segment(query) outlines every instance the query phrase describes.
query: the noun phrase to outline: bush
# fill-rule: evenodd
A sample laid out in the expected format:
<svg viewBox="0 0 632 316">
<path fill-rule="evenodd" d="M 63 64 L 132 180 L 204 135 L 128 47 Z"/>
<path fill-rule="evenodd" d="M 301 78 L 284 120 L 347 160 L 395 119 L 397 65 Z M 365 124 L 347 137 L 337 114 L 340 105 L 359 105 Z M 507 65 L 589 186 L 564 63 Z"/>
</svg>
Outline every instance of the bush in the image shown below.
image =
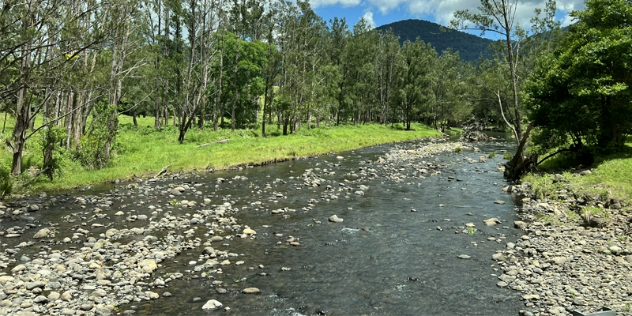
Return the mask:
<svg viewBox="0 0 632 316">
<path fill-rule="evenodd" d="M 489 157 L 490 159 L 494 158 L 496 154 L 494 153 L 496 152 L 492 152 L 488 155 L 488 159 Z"/>
<path fill-rule="evenodd" d="M 505 153 L 503 156 L 504 159 L 507 160 L 511 160 L 513 156 L 513 155 L 509 153 Z"/>
<path fill-rule="evenodd" d="M 85 135 L 81 137 L 79 147 L 75 153 L 75 157 L 83 166 L 89 170 L 94 169 L 101 169 L 106 165 L 110 158 L 106 151 L 106 147 L 109 143 L 114 146 L 115 135 L 110 135 L 108 128 L 108 121 L 115 108 L 104 103 L 97 103 L 93 112 L 93 118 L 92 123 Z M 119 125 L 116 120 L 110 124 Z M 114 148 L 110 148 L 110 152 L 114 152 Z"/>
<path fill-rule="evenodd" d="M 11 193 L 13 189 L 13 181 L 11 177 L 10 170 L 4 166 L 0 164 L 0 196 L 11 194 Z"/>
<path fill-rule="evenodd" d="M 58 143 L 65 139 L 66 133 L 64 129 L 60 127 L 54 126 L 49 126 L 41 131 L 42 137 L 41 141 L 43 158 L 43 162 L 42 169 L 46 171 L 43 172 L 48 176 L 50 180 L 53 180 L 53 176 L 55 173 L 60 171 L 61 167 L 60 163 L 61 155 L 58 151 L 56 153 L 55 149 Z"/>
<path fill-rule="evenodd" d="M 457 147 L 453 150 L 457 153 L 458 153 L 462 151 L 462 148 L 461 147 Z"/>
</svg>

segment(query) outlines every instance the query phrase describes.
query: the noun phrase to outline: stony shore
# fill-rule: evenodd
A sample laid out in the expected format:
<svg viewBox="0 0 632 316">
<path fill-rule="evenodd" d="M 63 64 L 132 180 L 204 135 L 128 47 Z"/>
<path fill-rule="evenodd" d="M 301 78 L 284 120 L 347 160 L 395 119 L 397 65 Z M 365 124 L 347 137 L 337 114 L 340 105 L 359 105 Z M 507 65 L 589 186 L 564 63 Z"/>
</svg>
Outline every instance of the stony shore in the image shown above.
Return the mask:
<svg viewBox="0 0 632 316">
<path fill-rule="evenodd" d="M 600 310 L 604 307 L 616 311 L 618 315 L 632 315 L 632 244 L 630 238 L 632 218 L 631 208 L 622 201 L 571 191 L 571 185 L 554 193 L 554 197 L 542 199 L 542 195 L 536 196 L 530 183 L 508 186 L 502 189 L 522 199 L 522 205 L 516 208 L 522 221 L 515 221 L 515 227 L 524 230 L 524 235 L 515 243 L 507 243 L 506 249 L 498 251 L 493 257 L 499 265 L 497 285 L 522 292 L 525 305 L 522 315 L 570 315 L 574 312 L 589 314 Z M 563 187 L 577 177 L 589 174 L 588 170 L 565 176 L 555 175 L 555 181 Z"/>
</svg>

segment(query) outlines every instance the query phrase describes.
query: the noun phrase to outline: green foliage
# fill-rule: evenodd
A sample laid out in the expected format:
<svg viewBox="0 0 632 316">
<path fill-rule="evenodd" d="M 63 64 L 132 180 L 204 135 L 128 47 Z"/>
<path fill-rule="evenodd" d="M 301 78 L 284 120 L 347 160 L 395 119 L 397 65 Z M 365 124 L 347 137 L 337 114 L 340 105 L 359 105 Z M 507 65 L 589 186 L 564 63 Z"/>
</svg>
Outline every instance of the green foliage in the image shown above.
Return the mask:
<svg viewBox="0 0 632 316">
<path fill-rule="evenodd" d="M 42 168 L 52 181 L 54 173 L 61 171 L 61 166 L 62 154 L 58 151 L 55 150 L 59 143 L 63 141 L 66 137 L 66 131 L 61 127 L 53 125 L 41 130 L 41 142 L 43 158 Z"/>
<path fill-rule="evenodd" d="M 105 102 L 96 103 L 93 113 L 92 121 L 85 135 L 81 137 L 79 146 L 74 155 L 77 160 L 88 170 L 99 169 L 103 168 L 108 162 L 110 158 L 106 154 L 106 146 L 109 146 L 109 141 L 113 139 L 113 135 L 108 132 L 108 124 L 110 124 L 111 118 L 116 109 L 111 105 L 109 105 Z"/>
<path fill-rule="evenodd" d="M 508 160 L 512 159 L 513 155 L 509 153 L 505 153 L 503 156 L 503 159 Z"/>
<path fill-rule="evenodd" d="M 632 130 L 632 77 L 628 74 L 632 73 L 632 6 L 626 0 L 610 0 L 604 1 L 588 0 L 586 10 L 571 13 L 580 21 L 573 25 L 557 50 L 541 57 L 525 88 L 525 104 L 529 111 L 529 116 L 541 130 L 534 139 L 535 144 L 541 147 L 543 151 L 553 148 L 571 145 L 571 149 L 578 149 L 585 145 L 598 147 L 602 150 L 622 150 L 624 141 L 624 135 Z"/>
<path fill-rule="evenodd" d="M 495 157 L 496 155 L 496 153 L 492 151 L 492 152 L 489 153 L 488 158 L 490 158 L 490 159 Z"/>
<path fill-rule="evenodd" d="M 463 150 L 462 149 L 461 147 L 457 147 L 453 150 L 457 153 L 459 153 Z"/>
<path fill-rule="evenodd" d="M 11 177 L 10 170 L 6 167 L 4 165 L 0 164 L 0 196 L 11 194 L 11 193 L 13 189 L 13 180 Z"/>
</svg>

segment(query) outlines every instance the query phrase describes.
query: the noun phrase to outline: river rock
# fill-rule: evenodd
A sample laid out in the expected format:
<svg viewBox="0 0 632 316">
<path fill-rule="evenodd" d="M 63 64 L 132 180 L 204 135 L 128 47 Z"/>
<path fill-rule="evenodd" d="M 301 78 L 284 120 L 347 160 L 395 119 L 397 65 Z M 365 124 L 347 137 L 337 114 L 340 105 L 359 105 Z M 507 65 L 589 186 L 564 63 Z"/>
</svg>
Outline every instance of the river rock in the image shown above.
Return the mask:
<svg viewBox="0 0 632 316">
<path fill-rule="evenodd" d="M 243 230 L 243 234 L 250 235 L 255 235 L 257 234 L 256 231 L 253 230 L 249 228 L 247 228 Z"/>
<path fill-rule="evenodd" d="M 48 228 L 44 228 L 40 230 L 32 237 L 35 239 L 39 239 L 47 237 L 50 232 L 50 229 Z"/>
<path fill-rule="evenodd" d="M 501 224 L 501 221 L 496 218 L 489 218 L 491 219 L 483 220 L 486 226 L 494 226 L 498 224 Z"/>
<path fill-rule="evenodd" d="M 526 223 L 522 221 L 514 221 L 514 227 L 518 229 L 524 229 L 528 226 L 527 223 Z"/>
<path fill-rule="evenodd" d="M 260 294 L 261 292 L 258 288 L 252 287 L 250 288 L 245 288 L 242 292 L 242 293 L 247 294 Z"/>
<path fill-rule="evenodd" d="M 60 298 L 65 301 L 71 301 L 72 299 L 72 294 L 68 291 L 66 291 L 61 294 Z"/>
<path fill-rule="evenodd" d="M 463 254 L 461 255 L 459 255 L 458 258 L 463 259 L 470 259 L 471 257 L 471 256 Z"/>
<path fill-rule="evenodd" d="M 138 266 L 142 271 L 144 273 L 151 273 L 157 269 L 157 265 L 155 261 L 150 259 L 148 259 L 141 261 L 138 265 Z"/>
<path fill-rule="evenodd" d="M 56 301 L 56 300 L 60 299 L 61 296 L 60 293 L 53 291 L 49 293 L 48 297 L 47 297 L 49 301 Z"/>
<path fill-rule="evenodd" d="M 338 217 L 337 215 L 334 215 L 330 216 L 328 220 L 331 222 L 338 223 L 344 222 L 343 221 L 343 219 Z"/>
<path fill-rule="evenodd" d="M 215 310 L 222 307 L 223 305 L 222 303 L 216 300 L 209 300 L 203 305 L 202 309 L 205 310 Z"/>
</svg>

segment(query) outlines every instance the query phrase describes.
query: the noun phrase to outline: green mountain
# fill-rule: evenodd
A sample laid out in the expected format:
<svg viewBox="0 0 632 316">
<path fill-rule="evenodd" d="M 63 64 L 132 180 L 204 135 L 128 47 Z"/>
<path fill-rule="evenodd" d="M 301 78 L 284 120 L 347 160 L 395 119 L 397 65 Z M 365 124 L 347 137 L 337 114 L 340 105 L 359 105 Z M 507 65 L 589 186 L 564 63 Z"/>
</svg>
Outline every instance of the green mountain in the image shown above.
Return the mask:
<svg viewBox="0 0 632 316">
<path fill-rule="evenodd" d="M 396 36 L 399 36 L 402 43 L 407 40 L 414 41 L 418 37 L 425 42 L 431 44 L 439 53 L 449 48 L 460 52 L 461 60 L 468 61 L 477 61 L 481 55 L 485 56 L 487 47 L 494 41 L 459 31 L 448 30 L 440 25 L 432 22 L 421 20 L 410 19 L 396 22 L 375 28 L 380 31 L 386 31 L 391 29 Z"/>
</svg>

